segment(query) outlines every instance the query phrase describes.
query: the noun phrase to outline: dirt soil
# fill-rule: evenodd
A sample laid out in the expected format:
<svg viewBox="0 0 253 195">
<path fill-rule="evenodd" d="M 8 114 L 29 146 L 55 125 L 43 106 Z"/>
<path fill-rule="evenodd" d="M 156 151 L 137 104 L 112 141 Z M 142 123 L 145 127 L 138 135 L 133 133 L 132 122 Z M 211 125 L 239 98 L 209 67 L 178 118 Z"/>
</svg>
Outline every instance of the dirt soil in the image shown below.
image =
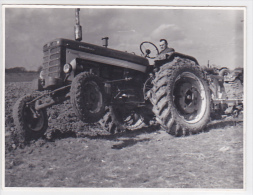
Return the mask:
<svg viewBox="0 0 253 195">
<path fill-rule="evenodd" d="M 154 126 L 115 135 L 110 135 L 101 129 L 97 124 L 89 125 L 80 122 L 76 117 L 68 101 L 60 105 L 56 105 L 48 109 L 49 121 L 49 127 L 44 138 L 37 140 L 24 147 L 18 147 L 13 137 L 15 130 L 11 113 L 14 104 L 18 98 L 31 92 L 31 82 L 8 82 L 5 89 L 5 187 L 82 187 L 143 188 L 200 188 L 243 189 L 243 126 L 242 113 L 236 118 L 228 117 L 222 120 L 213 121 L 199 134 L 183 137 L 173 137 L 158 127 Z M 243 92 L 242 87 L 235 84 L 225 84 L 230 98 L 242 98 Z"/>
</svg>

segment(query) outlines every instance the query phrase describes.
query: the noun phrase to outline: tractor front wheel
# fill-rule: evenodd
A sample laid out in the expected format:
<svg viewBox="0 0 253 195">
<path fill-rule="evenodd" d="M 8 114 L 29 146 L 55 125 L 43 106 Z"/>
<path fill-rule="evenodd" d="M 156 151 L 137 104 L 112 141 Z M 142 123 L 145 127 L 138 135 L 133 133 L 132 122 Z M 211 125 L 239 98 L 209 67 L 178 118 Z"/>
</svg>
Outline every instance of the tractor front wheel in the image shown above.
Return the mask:
<svg viewBox="0 0 253 195">
<path fill-rule="evenodd" d="M 96 76 L 88 72 L 83 72 L 76 76 L 71 85 L 71 102 L 76 115 L 84 122 L 88 123 L 92 123 L 96 122 L 103 117 L 105 108 L 105 96 L 104 87 L 99 77 Z"/>
<path fill-rule="evenodd" d="M 48 119 L 46 109 L 41 109 L 38 111 L 35 110 L 35 106 L 34 103 L 29 103 L 36 97 L 31 95 L 26 95 L 28 96 L 21 97 L 15 104 L 13 108 L 13 115 L 14 123 L 18 132 L 17 133 L 17 138 L 20 143 L 23 143 L 31 140 L 40 138 L 44 134 L 47 129 L 48 125 Z"/>
</svg>

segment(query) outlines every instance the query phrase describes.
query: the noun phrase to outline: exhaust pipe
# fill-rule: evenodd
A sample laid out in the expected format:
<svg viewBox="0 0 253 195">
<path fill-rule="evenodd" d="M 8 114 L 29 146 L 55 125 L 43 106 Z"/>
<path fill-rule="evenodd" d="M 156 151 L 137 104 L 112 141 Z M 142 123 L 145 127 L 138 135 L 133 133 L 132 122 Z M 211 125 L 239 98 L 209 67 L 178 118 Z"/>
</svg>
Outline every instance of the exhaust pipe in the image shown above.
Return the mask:
<svg viewBox="0 0 253 195">
<path fill-rule="evenodd" d="M 109 37 L 104 37 L 102 38 L 103 44 L 103 46 L 107 48 L 108 47 L 108 43 Z"/>
<path fill-rule="evenodd" d="M 74 28 L 75 34 L 75 40 L 77 41 L 81 41 L 82 39 L 82 26 L 80 24 L 79 14 L 80 8 L 76 8 L 75 11 L 75 19 L 76 23 Z"/>
</svg>

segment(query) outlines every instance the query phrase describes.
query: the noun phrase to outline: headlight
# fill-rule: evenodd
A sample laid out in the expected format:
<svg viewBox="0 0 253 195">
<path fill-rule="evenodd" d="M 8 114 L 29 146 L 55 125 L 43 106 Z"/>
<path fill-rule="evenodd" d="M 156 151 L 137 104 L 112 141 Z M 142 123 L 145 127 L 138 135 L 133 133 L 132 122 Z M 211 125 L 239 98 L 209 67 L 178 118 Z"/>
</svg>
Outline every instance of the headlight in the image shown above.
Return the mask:
<svg viewBox="0 0 253 195">
<path fill-rule="evenodd" d="M 73 67 L 69 64 L 65 64 L 63 68 L 64 73 L 68 73 L 71 72 L 72 68 Z"/>
<path fill-rule="evenodd" d="M 43 73 L 44 75 L 43 71 L 41 71 L 39 76 L 41 80 L 42 78 L 43 80 Z"/>
<path fill-rule="evenodd" d="M 55 46 L 59 45 L 60 41 L 58 40 L 59 41 L 55 41 L 51 42 L 49 46 Z"/>
</svg>

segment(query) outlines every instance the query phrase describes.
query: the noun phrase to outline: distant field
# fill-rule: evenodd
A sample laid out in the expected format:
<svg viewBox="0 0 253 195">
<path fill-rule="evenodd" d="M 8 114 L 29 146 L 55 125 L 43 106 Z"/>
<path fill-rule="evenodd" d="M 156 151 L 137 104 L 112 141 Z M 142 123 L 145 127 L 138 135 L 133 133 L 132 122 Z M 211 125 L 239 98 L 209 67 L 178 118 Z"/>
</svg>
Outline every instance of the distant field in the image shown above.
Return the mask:
<svg viewBox="0 0 253 195">
<path fill-rule="evenodd" d="M 6 73 L 5 76 L 5 82 L 26 82 L 31 81 L 39 76 L 38 73 Z"/>
</svg>

